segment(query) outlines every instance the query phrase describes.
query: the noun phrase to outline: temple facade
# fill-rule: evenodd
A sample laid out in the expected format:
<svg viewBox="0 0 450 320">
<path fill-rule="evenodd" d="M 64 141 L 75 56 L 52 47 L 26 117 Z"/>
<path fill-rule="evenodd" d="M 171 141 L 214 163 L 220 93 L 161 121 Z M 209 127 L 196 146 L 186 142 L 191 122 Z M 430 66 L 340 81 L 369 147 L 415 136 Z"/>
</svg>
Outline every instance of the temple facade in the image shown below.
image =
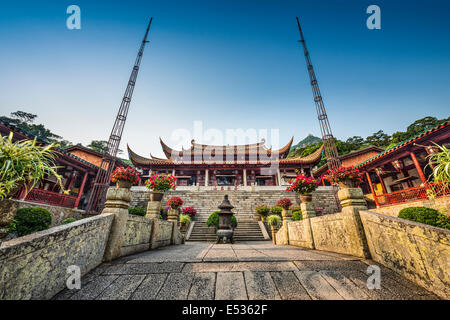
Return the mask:
<svg viewBox="0 0 450 320">
<path fill-rule="evenodd" d="M 307 175 L 311 175 L 313 169 L 321 159 L 323 147 L 307 157 L 299 157 L 287 158 L 293 138 L 285 146 L 277 150 L 265 147 L 265 140 L 254 144 L 218 146 L 212 145 L 198 144 L 192 139 L 190 148 L 179 151 L 171 148 L 160 139 L 161 147 L 167 159 L 158 158 L 151 155 L 147 158 L 137 154 L 128 147 L 129 158 L 135 167 L 142 171 L 143 178 L 148 177 L 150 171 L 175 175 L 178 186 L 202 186 L 221 187 L 226 186 L 230 187 L 247 186 L 280 186 L 288 184 L 289 180 L 296 176 L 296 169 Z"/>
</svg>

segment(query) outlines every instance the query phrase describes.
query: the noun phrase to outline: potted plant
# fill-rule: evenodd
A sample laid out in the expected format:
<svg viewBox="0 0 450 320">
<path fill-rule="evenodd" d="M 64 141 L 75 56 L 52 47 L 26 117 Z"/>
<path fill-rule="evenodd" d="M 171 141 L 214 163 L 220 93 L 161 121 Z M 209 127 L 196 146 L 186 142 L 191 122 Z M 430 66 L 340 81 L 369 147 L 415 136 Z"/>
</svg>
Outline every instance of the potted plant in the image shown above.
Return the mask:
<svg viewBox="0 0 450 320">
<path fill-rule="evenodd" d="M 255 207 L 255 212 L 260 216 L 262 221 L 264 221 L 266 216 L 270 213 L 270 208 L 268 206 L 264 205 L 260 205 L 260 206 Z"/>
<path fill-rule="evenodd" d="M 151 171 L 149 179 L 145 181 L 145 184 L 148 189 L 152 190 L 152 193 L 150 195 L 150 201 L 161 201 L 165 192 L 169 190 L 176 190 L 176 179 L 173 175 L 157 174 Z"/>
<path fill-rule="evenodd" d="M 353 166 L 349 167 L 341 167 L 337 169 L 333 170 L 328 170 L 327 175 L 323 178 L 327 180 L 332 184 L 338 184 L 340 188 L 344 189 L 345 188 L 350 188 L 359 187 L 362 181 L 363 174 L 358 169 Z"/>
<path fill-rule="evenodd" d="M 139 172 L 133 168 L 127 167 L 128 168 L 121 167 L 117 167 L 113 172 L 111 176 L 111 181 L 116 184 L 117 189 L 118 188 L 127 188 L 127 189 L 131 188 L 131 186 L 136 184 L 140 182 Z"/>
<path fill-rule="evenodd" d="M 182 209 L 183 214 L 188 215 L 191 219 L 194 218 L 197 212 L 194 208 L 195 207 L 190 206 Z"/>
<path fill-rule="evenodd" d="M 185 214 L 182 214 L 181 213 L 179 221 L 180 219 L 179 225 L 180 223 L 180 228 L 184 233 L 187 229 L 187 228 L 191 222 L 191 217 L 189 215 Z"/>
<path fill-rule="evenodd" d="M 307 177 L 303 175 L 298 174 L 295 179 L 286 189 L 289 192 L 295 192 L 299 195 L 301 202 L 312 202 L 312 192 L 316 190 L 321 180 L 311 177 Z"/>
<path fill-rule="evenodd" d="M 276 244 L 276 239 L 275 228 L 281 224 L 281 219 L 279 215 L 274 214 L 269 216 L 268 215 L 267 222 L 271 229 L 273 243 Z"/>
<path fill-rule="evenodd" d="M 278 200 L 276 204 L 277 206 L 282 208 L 282 214 L 283 220 L 286 220 L 286 218 L 290 218 L 291 216 L 291 211 L 288 209 L 291 207 L 292 203 L 290 199 L 288 198 L 283 198 L 279 200 Z"/>
<path fill-rule="evenodd" d="M 168 200 L 167 205 L 171 207 L 171 209 L 177 210 L 178 209 L 183 205 L 183 200 L 179 197 L 172 197 Z"/>
</svg>

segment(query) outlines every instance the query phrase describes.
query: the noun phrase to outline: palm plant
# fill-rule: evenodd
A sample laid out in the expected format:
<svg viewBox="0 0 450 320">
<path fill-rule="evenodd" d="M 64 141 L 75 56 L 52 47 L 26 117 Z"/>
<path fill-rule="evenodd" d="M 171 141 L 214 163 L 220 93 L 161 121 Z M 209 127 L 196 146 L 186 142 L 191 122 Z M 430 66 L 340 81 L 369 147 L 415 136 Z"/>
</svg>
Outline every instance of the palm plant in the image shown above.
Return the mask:
<svg viewBox="0 0 450 320">
<path fill-rule="evenodd" d="M 429 154 L 427 157 L 429 161 L 428 165 L 433 169 L 433 173 L 430 177 L 438 185 L 431 185 L 430 196 L 435 197 L 439 191 L 445 192 L 450 190 L 450 149 L 442 145 L 435 144 L 436 147 L 439 148 L 440 152 Z"/>
<path fill-rule="evenodd" d="M 0 138 L 0 199 L 4 199 L 13 194 L 14 191 L 21 187 L 25 188 L 27 194 L 37 183 L 46 176 L 54 175 L 63 191 L 62 177 L 57 173 L 55 163 L 55 154 L 51 149 L 54 145 L 40 146 L 36 144 L 36 139 L 32 140 L 25 140 L 13 142 L 13 132 L 6 136 Z"/>
</svg>

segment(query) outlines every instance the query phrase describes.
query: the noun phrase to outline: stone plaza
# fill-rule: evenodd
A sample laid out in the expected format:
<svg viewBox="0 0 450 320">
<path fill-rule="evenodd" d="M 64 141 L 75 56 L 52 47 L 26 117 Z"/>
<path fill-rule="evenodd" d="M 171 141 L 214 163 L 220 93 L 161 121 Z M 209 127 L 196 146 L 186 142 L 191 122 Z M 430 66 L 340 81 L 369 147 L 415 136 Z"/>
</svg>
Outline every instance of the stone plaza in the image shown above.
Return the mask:
<svg viewBox="0 0 450 320">
<path fill-rule="evenodd" d="M 104 263 L 82 278 L 82 286 L 80 290 L 63 290 L 52 299 L 61 300 L 95 300 L 126 299 L 137 300 L 173 300 L 177 299 L 198 300 L 259 300 L 263 299 L 276 300 L 345 300 L 439 299 L 435 295 L 399 276 L 395 272 L 372 261 L 329 252 L 321 252 L 290 246 L 275 246 L 270 241 L 252 242 L 229 244 L 210 244 L 202 242 L 189 242 L 185 244 L 162 248 L 121 258 L 109 263 Z M 378 265 L 381 269 L 381 289 L 368 289 L 367 283 L 368 277 L 367 268 L 371 265 Z"/>
</svg>

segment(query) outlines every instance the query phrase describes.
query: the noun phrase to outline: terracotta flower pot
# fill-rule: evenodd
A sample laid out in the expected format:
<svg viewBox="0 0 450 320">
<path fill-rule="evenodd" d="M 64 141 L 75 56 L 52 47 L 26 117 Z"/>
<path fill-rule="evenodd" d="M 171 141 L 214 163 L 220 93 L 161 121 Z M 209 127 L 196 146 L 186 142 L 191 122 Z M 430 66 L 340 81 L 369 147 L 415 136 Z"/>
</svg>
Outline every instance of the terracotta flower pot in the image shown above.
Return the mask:
<svg viewBox="0 0 450 320">
<path fill-rule="evenodd" d="M 153 192 L 150 193 L 150 201 L 157 202 L 161 202 L 164 195 L 164 193 L 158 192 L 153 191 Z"/>
<path fill-rule="evenodd" d="M 300 194 L 299 197 L 301 202 L 304 203 L 312 202 L 312 194 Z"/>
<path fill-rule="evenodd" d="M 118 180 L 116 183 L 116 187 L 119 188 L 123 188 L 130 189 L 132 185 L 132 182 L 127 180 Z"/>
</svg>

